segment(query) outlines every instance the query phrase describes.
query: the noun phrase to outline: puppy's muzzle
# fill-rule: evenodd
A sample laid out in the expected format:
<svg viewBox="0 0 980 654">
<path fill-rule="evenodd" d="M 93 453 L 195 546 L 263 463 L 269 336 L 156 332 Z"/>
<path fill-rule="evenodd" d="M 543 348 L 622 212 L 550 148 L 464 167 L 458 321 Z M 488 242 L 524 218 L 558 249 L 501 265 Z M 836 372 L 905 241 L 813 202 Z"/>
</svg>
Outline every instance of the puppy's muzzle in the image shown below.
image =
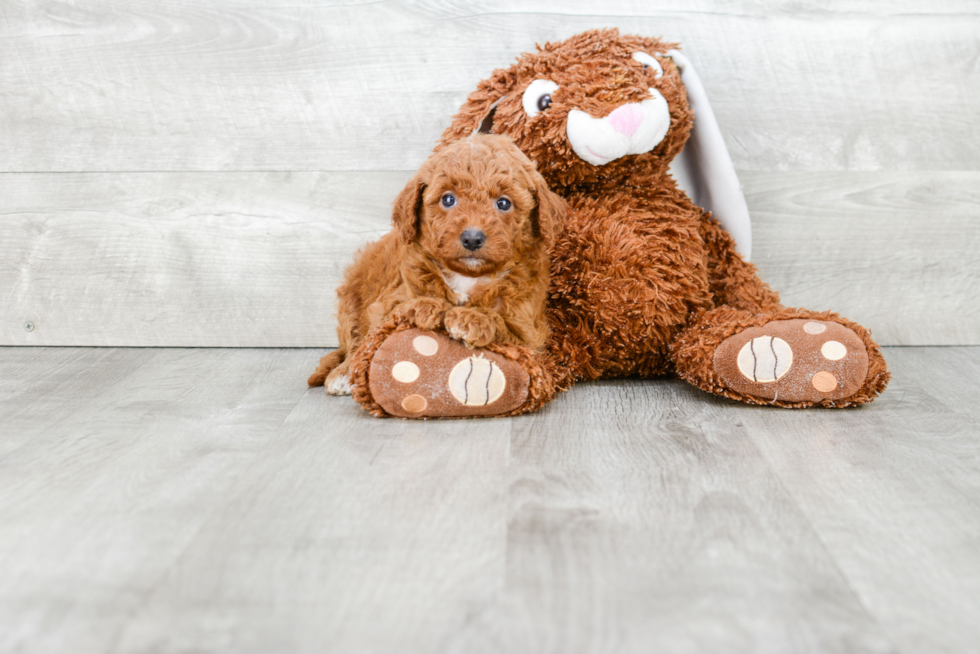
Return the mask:
<svg viewBox="0 0 980 654">
<path fill-rule="evenodd" d="M 470 251 L 476 251 L 483 247 L 486 240 L 485 233 L 481 230 L 474 228 L 468 228 L 461 233 L 460 240 L 464 248 Z"/>
</svg>

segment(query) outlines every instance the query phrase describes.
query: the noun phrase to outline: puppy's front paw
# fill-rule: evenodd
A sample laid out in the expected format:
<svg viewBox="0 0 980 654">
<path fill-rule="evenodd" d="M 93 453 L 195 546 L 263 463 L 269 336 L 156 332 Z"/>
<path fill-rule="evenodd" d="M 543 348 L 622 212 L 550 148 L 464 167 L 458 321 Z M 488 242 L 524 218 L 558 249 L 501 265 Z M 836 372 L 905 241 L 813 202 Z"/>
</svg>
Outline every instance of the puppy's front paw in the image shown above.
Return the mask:
<svg viewBox="0 0 980 654">
<path fill-rule="evenodd" d="M 444 324 L 447 331 L 452 338 L 463 341 L 469 347 L 484 347 L 493 341 L 496 331 L 492 318 L 485 313 L 467 307 L 455 307 L 445 313 Z"/>
<path fill-rule="evenodd" d="M 421 329 L 435 329 L 442 324 L 442 319 L 450 305 L 444 300 L 428 297 L 417 297 L 398 305 L 395 311 L 396 317 L 405 318 L 412 324 Z"/>
<path fill-rule="evenodd" d="M 444 300 L 422 297 L 409 300 L 399 305 L 395 310 L 396 317 L 406 319 L 412 324 L 422 329 L 435 329 L 441 326 L 446 309 L 450 306 Z"/>
</svg>

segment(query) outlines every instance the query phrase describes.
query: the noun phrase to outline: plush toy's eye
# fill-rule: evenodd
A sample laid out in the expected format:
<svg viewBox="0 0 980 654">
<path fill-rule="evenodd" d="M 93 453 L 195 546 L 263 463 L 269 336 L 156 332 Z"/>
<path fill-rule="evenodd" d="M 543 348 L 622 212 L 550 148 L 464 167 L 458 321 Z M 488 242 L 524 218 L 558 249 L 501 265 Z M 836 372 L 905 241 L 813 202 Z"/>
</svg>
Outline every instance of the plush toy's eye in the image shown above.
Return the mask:
<svg viewBox="0 0 980 654">
<path fill-rule="evenodd" d="M 510 210 L 512 206 L 512 202 L 506 197 L 502 197 L 496 200 L 496 208 L 502 212 L 506 212 Z"/>
<path fill-rule="evenodd" d="M 530 118 L 545 110 L 551 105 L 552 101 L 551 96 L 559 87 L 557 84 L 549 80 L 541 79 L 533 81 L 527 88 L 524 93 L 522 99 L 522 104 L 526 114 Z"/>
<path fill-rule="evenodd" d="M 456 198 L 453 193 L 447 192 L 441 198 L 441 203 L 444 208 L 452 208 L 456 203 Z"/>
<path fill-rule="evenodd" d="M 656 58 L 644 52 L 636 52 L 631 56 L 634 60 L 642 64 L 645 72 L 653 68 L 655 79 L 660 79 L 663 75 L 663 68 Z"/>
</svg>

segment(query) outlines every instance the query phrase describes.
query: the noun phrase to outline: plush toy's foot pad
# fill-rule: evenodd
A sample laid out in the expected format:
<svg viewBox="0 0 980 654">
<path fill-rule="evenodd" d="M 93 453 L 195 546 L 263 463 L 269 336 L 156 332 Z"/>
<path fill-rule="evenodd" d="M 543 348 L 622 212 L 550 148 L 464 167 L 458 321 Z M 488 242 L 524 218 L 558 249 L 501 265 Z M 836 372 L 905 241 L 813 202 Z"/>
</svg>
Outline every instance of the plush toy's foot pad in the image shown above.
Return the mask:
<svg viewBox="0 0 980 654">
<path fill-rule="evenodd" d="M 376 402 L 388 413 L 400 417 L 454 417 L 498 415 L 519 408 L 528 398 L 529 375 L 519 364 L 499 354 L 483 350 L 471 350 L 440 332 L 406 328 L 389 336 L 378 349 L 371 362 L 368 376 L 370 392 Z"/>
<path fill-rule="evenodd" d="M 772 321 L 760 327 L 749 328 L 724 340 L 714 352 L 713 365 L 724 384 L 733 391 L 764 399 L 797 402 L 814 402 L 843 399 L 857 392 L 865 381 L 868 372 L 869 360 L 864 342 L 852 330 L 836 322 L 799 319 Z"/>
</svg>

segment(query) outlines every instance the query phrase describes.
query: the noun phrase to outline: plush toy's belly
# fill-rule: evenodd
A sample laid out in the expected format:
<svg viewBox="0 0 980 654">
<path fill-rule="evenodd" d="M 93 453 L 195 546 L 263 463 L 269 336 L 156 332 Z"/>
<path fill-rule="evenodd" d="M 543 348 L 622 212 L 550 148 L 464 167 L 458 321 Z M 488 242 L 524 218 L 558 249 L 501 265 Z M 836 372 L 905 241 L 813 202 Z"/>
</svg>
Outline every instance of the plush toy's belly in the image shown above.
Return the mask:
<svg viewBox="0 0 980 654">
<path fill-rule="evenodd" d="M 593 198 L 585 196 L 567 196 L 570 207 L 569 221 L 552 254 L 552 282 L 549 315 L 553 332 L 553 353 L 574 377 L 588 379 L 611 376 L 635 375 L 650 376 L 667 372 L 667 348 L 679 330 L 687 324 L 692 311 L 710 306 L 705 249 L 699 233 L 700 211 L 693 211 L 690 204 L 667 194 L 642 197 L 622 195 Z"/>
</svg>

